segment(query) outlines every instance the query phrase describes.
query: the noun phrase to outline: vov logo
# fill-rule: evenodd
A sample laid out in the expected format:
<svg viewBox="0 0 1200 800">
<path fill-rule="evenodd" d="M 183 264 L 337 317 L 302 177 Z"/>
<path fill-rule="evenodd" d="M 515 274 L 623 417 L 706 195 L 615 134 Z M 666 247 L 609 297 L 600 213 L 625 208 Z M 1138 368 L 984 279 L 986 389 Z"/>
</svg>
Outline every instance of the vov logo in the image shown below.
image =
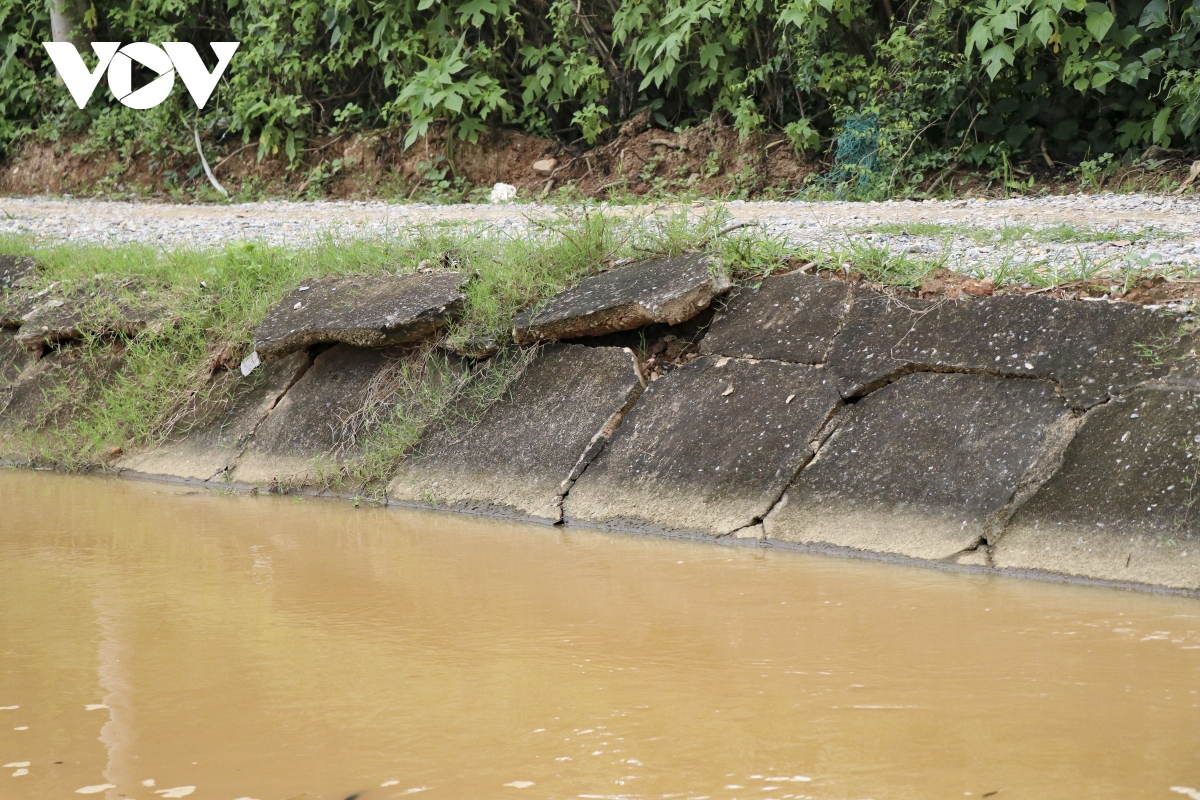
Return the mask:
<svg viewBox="0 0 1200 800">
<path fill-rule="evenodd" d="M 74 45 L 67 42 L 42 42 L 60 75 L 80 110 L 85 107 L 103 75 L 107 71 L 109 88 L 115 98 L 126 106 L 141 110 L 153 108 L 163 102 L 173 90 L 175 73 L 179 75 L 198 108 L 204 107 L 241 42 L 212 42 L 211 46 L 219 62 L 210 73 L 192 44 L 166 41 L 160 47 L 146 42 L 135 42 L 122 47 L 120 42 L 93 42 L 92 47 L 98 59 L 97 67 L 90 72 Z M 136 91 L 132 90 L 132 68 L 135 60 L 160 76 Z"/>
</svg>

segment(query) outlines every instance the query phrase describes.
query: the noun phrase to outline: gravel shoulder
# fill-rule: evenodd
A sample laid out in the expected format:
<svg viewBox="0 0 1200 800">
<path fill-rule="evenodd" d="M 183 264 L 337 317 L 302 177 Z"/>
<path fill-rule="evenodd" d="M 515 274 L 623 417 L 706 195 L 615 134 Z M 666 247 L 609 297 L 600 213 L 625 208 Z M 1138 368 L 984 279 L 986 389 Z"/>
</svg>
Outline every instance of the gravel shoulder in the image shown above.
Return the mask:
<svg viewBox="0 0 1200 800">
<path fill-rule="evenodd" d="M 1118 272 L 1125 269 L 1149 270 L 1186 278 L 1200 274 L 1200 200 L 1139 194 L 1121 195 L 1104 194 L 987 200 L 852 202 L 731 202 L 724 205 L 734 221 L 757 221 L 766 234 L 783 237 L 797 249 L 837 249 L 865 245 L 936 262 L 965 273 L 987 275 L 1002 269 L 1038 269 L 1066 277 L 1082 271 Z M 559 213 L 550 205 L 442 205 L 336 201 L 324 202 L 267 201 L 247 204 L 195 205 L 33 198 L 0 198 L 0 235 L 31 235 L 48 242 L 111 243 L 142 242 L 171 247 L 213 247 L 241 241 L 262 241 L 276 245 L 301 246 L 324 237 L 392 236 L 417 225 L 476 224 L 501 235 L 522 235 L 532 219 Z M 679 209 L 680 205 L 611 206 L 609 214 L 638 214 Z M 697 213 L 714 204 L 700 202 L 685 206 Z"/>
</svg>

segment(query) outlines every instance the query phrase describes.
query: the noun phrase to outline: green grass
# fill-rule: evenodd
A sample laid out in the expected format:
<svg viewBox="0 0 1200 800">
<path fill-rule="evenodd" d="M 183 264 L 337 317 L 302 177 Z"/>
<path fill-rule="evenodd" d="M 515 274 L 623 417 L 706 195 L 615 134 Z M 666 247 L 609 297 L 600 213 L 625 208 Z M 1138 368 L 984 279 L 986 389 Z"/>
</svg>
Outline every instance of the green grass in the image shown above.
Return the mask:
<svg viewBox="0 0 1200 800">
<path fill-rule="evenodd" d="M 1007 225 L 997 229 L 961 224 L 925 222 L 910 222 L 906 223 L 885 223 L 855 228 L 848 232 L 860 235 L 870 233 L 890 235 L 901 235 L 946 240 L 967 238 L 981 245 L 1009 245 L 1019 242 L 1066 244 L 1098 243 L 1116 241 L 1136 242 L 1150 237 L 1161 238 L 1181 238 L 1177 235 L 1156 231 L 1122 232 L 1089 228 L 1063 223 L 1049 226 Z"/>
</svg>

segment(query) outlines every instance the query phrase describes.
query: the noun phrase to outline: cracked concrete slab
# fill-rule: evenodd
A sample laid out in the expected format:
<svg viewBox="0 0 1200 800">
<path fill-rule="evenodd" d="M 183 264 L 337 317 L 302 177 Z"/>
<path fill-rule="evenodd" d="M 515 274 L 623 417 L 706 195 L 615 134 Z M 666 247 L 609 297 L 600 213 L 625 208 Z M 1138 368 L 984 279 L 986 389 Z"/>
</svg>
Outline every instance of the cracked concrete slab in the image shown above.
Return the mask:
<svg viewBox="0 0 1200 800">
<path fill-rule="evenodd" d="M 849 310 L 851 288 L 847 283 L 823 279 L 799 273 L 764 278 L 758 291 L 741 290 L 729 303 L 721 317 L 714 322 L 701 343 L 701 352 L 705 354 L 775 360 L 807 364 L 820 364 L 826 360 L 829 349 Z"/>
<path fill-rule="evenodd" d="M 39 269 L 39 265 L 36 259 L 29 257 L 9 255 L 0 255 L 0 292 L 4 292 L 20 286 L 36 276 Z"/>
<path fill-rule="evenodd" d="M 713 298 L 728 291 L 732 285 L 726 274 L 709 256 L 701 254 L 638 262 L 588 278 L 558 294 L 545 303 L 518 314 L 513 321 L 515 341 L 521 344 L 531 344 L 538 341 L 598 336 L 629 330 L 656 323 L 673 325 L 685 322 L 710 305 Z"/>
<path fill-rule="evenodd" d="M 206 481 L 223 480 L 231 470 L 251 436 L 287 391 L 311 365 L 312 360 L 306 352 L 298 352 L 270 364 L 244 378 L 236 370 L 224 372 L 212 379 L 217 383 L 211 394 L 216 400 L 182 425 L 185 431 L 171 437 L 161 445 L 124 457 L 114 465 L 118 469 L 147 475 Z"/>
<path fill-rule="evenodd" d="M 902 378 L 857 402 L 843 417 L 814 460 L 802 470 L 764 522 L 767 538 L 783 542 L 829 546 L 926 559 L 947 559 L 978 544 L 989 530 L 989 523 L 1004 510 L 1057 428 L 1070 422 L 1070 412 L 1048 381 L 1014 380 L 985 376 L 923 373 Z"/>
<path fill-rule="evenodd" d="M 460 272 L 442 271 L 399 275 L 369 276 L 353 275 L 314 279 L 290 292 L 268 312 L 254 334 L 254 347 L 263 360 L 273 360 L 318 343 L 340 342 L 366 348 L 416 344 L 433 336 L 460 309 L 465 298 L 460 290 L 469 278 Z"/>
<path fill-rule="evenodd" d="M 511 386 L 507 396 L 486 410 L 479 422 L 465 431 L 441 430 L 419 446 L 420 455 L 407 458 L 387 490 L 390 502 L 500 515 L 550 523 L 560 521 L 562 495 L 605 442 L 644 388 L 632 354 L 624 348 L 554 345 L 546 347 Z"/>
<path fill-rule="evenodd" d="M 15 340 L 28 350 L 36 352 L 48 347 L 77 341 L 90 336 L 135 335 L 150 326 L 164 322 L 164 310 L 136 295 L 136 282 L 129 281 L 117 284 L 98 279 L 58 287 L 39 298 L 18 302 L 20 308 L 30 308 L 20 318 Z"/>
<path fill-rule="evenodd" d="M 1048 378 L 1060 384 L 1062 397 L 1075 408 L 1088 408 L 1141 383 L 1165 375 L 1169 369 L 1153 352 L 1175 343 L 1180 333 L 1179 319 L 1126 303 L 1084 302 L 1033 296 L 1008 296 L 956 301 L 930 301 L 858 292 L 845 325 L 831 347 L 827 368 L 841 377 L 840 388 L 844 396 L 861 394 L 896 376 L 919 370 L 969 371 L 1015 377 Z"/>
<path fill-rule="evenodd" d="M 809 366 L 769 361 L 740 360 L 707 356 L 678 368 L 651 384 L 603 451 L 579 479 L 564 501 L 564 521 L 627 530 L 722 536 L 753 524 L 765 515 L 797 472 L 812 456 L 814 439 L 840 403 L 832 377 L 822 370 Z"/>
<path fill-rule="evenodd" d="M 324 351 L 314 359 L 312 365 L 284 395 L 258 427 L 230 474 L 231 481 L 247 484 L 297 486 L 310 485 L 321 477 L 323 470 L 335 471 L 342 461 L 360 451 L 346 437 L 346 425 L 356 411 L 362 408 L 371 379 L 389 358 L 385 350 L 340 344 Z"/>
<path fill-rule="evenodd" d="M 1200 389 L 1147 386 L 1089 412 L 1064 455 L 1061 469 L 1018 511 L 994 548 L 996 566 L 1010 569 L 1036 569 L 1091 578 L 1193 589 L 1200 589 Z"/>
</svg>

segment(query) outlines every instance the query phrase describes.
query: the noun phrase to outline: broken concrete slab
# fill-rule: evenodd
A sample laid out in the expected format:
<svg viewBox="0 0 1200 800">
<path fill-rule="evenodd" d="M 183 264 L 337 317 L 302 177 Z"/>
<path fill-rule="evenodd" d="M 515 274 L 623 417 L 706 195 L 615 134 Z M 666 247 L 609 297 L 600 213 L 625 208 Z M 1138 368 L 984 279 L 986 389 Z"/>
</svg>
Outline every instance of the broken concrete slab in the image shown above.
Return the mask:
<svg viewBox="0 0 1200 800">
<path fill-rule="evenodd" d="M 36 352 L 46 347 L 79 340 L 89 336 L 103 336 L 114 335 L 133 336 L 153 324 L 161 322 L 164 313 L 161 308 L 137 301 L 130 284 L 108 284 L 96 279 L 77 283 L 57 286 L 54 290 L 34 299 L 31 309 L 21 317 L 16 339 L 26 349 Z"/>
<path fill-rule="evenodd" d="M 370 382 L 390 355 L 385 350 L 340 344 L 322 352 L 298 381 L 288 390 L 258 427 L 229 476 L 232 481 L 246 484 L 300 486 L 309 485 L 320 478 L 323 470 L 334 470 L 339 463 L 360 452 L 350 433 L 353 415 L 363 407 Z"/>
<path fill-rule="evenodd" d="M 1145 387 L 1089 412 L 1064 454 L 1060 470 L 1018 512 L 993 549 L 996 566 L 1007 569 L 1031 569 L 1104 580 L 1149 584 L 1184 589 L 1200 589 L 1200 389 Z"/>
<path fill-rule="evenodd" d="M 431 337 L 445 325 L 466 299 L 460 290 L 469 278 L 461 272 L 434 271 L 399 275 L 366 276 L 354 275 L 315 279 L 289 293 L 269 311 L 255 333 L 254 348 L 264 360 L 275 360 L 314 344 L 339 342 L 366 348 L 373 348 L 415 344 Z"/>
<path fill-rule="evenodd" d="M 748 358 L 768 359 L 807 364 L 819 364 L 825 361 L 835 336 L 842 326 L 850 307 L 850 284 L 819 278 L 798 273 L 767 277 L 756 292 L 743 291 L 730 301 L 721 318 L 715 321 L 701 343 L 701 353 Z"/>
<path fill-rule="evenodd" d="M 1048 452 L 1060 452 L 1074 428 L 1070 412 L 1049 381 L 1005 379 L 987 376 L 925 373 L 904 377 L 852 405 L 812 462 L 801 471 L 763 523 L 769 540 L 808 545 L 826 546 L 934 560 L 946 559 L 975 546 L 1006 517 L 1015 494 L 1031 480 Z"/>
<path fill-rule="evenodd" d="M 287 391 L 311 365 L 313 360 L 303 350 L 270 364 L 246 378 L 236 370 L 223 371 L 212 379 L 217 383 L 210 395 L 213 399 L 179 426 L 180 431 L 158 446 L 124 457 L 114 465 L 115 469 L 146 475 L 205 481 L 223 480 L 230 472 L 249 439 Z"/>
<path fill-rule="evenodd" d="M 23 286 L 37 276 L 39 265 L 36 259 L 29 257 L 9 255 L 0 255 L 0 293 L 4 292 Z"/>
<path fill-rule="evenodd" d="M 842 396 L 860 395 L 900 375 L 920 370 L 959 370 L 1017 377 L 1049 378 L 1060 385 L 1063 398 L 1075 408 L 1088 408 L 1146 381 L 1165 375 L 1169 369 L 1154 352 L 1170 345 L 1181 335 L 1179 319 L 1126 303 L 1089 303 L 1036 296 L 1002 296 L 979 300 L 931 301 L 857 292 L 851 311 L 829 354 L 827 368 L 841 377 Z"/>
<path fill-rule="evenodd" d="M 799 469 L 811 458 L 818 433 L 841 404 L 831 375 L 814 367 L 770 361 L 735 360 L 706 356 L 672 371 L 649 387 L 600 455 L 575 484 L 564 501 L 564 521 L 624 530 L 721 536 L 753 524 L 764 517 Z"/>
<path fill-rule="evenodd" d="M 598 336 L 637 328 L 652 323 L 680 324 L 709 306 L 713 298 L 729 290 L 732 282 L 709 255 L 691 255 L 665 259 L 642 261 L 588 278 L 558 294 L 545 303 L 521 313 L 514 320 L 513 338 L 520 344 L 530 344 L 536 341 Z"/>
<path fill-rule="evenodd" d="M 642 391 L 643 385 L 632 353 L 621 348 L 551 345 L 542 350 L 511 387 L 507 396 L 486 410 L 479 422 L 465 431 L 443 430 L 420 445 L 420 453 L 404 462 L 388 489 L 390 502 L 495 514 L 552 523 L 560 521 L 562 496 L 602 446 Z"/>
</svg>

